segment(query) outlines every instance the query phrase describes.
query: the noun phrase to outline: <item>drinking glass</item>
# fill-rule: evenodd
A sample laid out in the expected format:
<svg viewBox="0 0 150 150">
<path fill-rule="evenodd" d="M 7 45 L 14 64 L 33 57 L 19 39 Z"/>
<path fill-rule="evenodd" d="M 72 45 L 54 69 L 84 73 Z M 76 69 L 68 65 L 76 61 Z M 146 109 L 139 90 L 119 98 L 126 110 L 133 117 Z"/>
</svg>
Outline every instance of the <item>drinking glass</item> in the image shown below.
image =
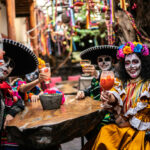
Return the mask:
<svg viewBox="0 0 150 150">
<path fill-rule="evenodd" d="M 51 71 L 49 63 L 47 63 L 46 62 L 45 67 L 44 66 L 41 70 L 41 72 L 45 73 L 48 77 L 49 78 L 45 79 L 45 84 L 49 84 L 50 82 Z"/>
<path fill-rule="evenodd" d="M 91 65 L 91 61 L 86 59 L 82 59 L 84 60 L 80 60 L 80 64 L 82 68 L 85 68 Z M 90 74 L 86 73 L 84 73 L 83 76 L 90 76 Z"/>
<path fill-rule="evenodd" d="M 114 83 L 114 75 L 113 71 L 102 71 L 100 80 L 100 84 L 104 92 L 105 91 L 109 90 L 113 87 Z M 105 104 L 105 106 L 102 104 L 101 103 L 101 107 L 105 107 L 106 109 L 106 107 L 108 108 L 112 107 L 108 104 Z"/>
</svg>

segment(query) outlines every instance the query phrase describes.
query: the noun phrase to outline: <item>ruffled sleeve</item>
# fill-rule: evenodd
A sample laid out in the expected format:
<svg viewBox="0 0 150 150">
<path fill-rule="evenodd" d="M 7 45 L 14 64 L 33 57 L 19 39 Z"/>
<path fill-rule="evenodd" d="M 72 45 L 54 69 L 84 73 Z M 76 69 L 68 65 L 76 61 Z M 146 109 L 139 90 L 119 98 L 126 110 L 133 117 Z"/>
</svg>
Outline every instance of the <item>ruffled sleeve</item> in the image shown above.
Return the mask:
<svg viewBox="0 0 150 150">
<path fill-rule="evenodd" d="M 113 94 L 116 98 L 118 100 L 118 104 L 121 106 L 123 106 L 123 102 L 122 99 L 124 99 L 125 95 L 125 90 L 123 88 L 122 82 L 117 78 L 115 78 L 114 86 L 113 87 L 109 92 Z"/>
<path fill-rule="evenodd" d="M 140 94 L 136 101 L 134 105 L 129 109 L 128 110 L 125 114 L 126 117 L 129 117 L 129 121 L 132 127 L 133 126 L 135 128 L 139 130 L 149 130 L 150 128 L 150 83 L 148 80 L 147 82 L 141 83 L 140 89 L 139 87 L 138 89 L 140 90 Z M 135 92 L 135 94 L 137 93 L 139 92 Z"/>
</svg>

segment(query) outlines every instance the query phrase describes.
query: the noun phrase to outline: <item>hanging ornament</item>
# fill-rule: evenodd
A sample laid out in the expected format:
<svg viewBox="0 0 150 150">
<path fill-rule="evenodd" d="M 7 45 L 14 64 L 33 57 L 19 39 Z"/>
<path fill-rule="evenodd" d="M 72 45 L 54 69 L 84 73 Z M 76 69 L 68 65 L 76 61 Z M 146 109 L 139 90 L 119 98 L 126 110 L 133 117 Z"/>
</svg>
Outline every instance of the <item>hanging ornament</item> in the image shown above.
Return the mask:
<svg viewBox="0 0 150 150">
<path fill-rule="evenodd" d="M 56 23 L 55 10 L 55 0 L 53 0 L 52 7 L 52 11 L 53 19 L 52 23 L 53 21 L 53 25 L 54 27 Z"/>
<path fill-rule="evenodd" d="M 70 13 L 71 19 L 71 26 L 75 27 L 73 26 L 75 26 L 75 22 L 73 10 L 72 4 L 72 0 L 69 0 Z"/>
<path fill-rule="evenodd" d="M 108 11 L 108 7 L 104 5 L 100 5 L 100 6 L 99 10 L 103 13 L 107 11 Z"/>
<path fill-rule="evenodd" d="M 105 3 L 103 4 L 107 4 L 108 7 L 109 5 L 109 10 L 111 11 L 106 11 L 105 15 L 106 21 L 107 30 L 108 38 L 108 43 L 109 45 L 113 45 L 114 41 L 114 37 L 115 37 L 113 33 L 114 33 L 113 30 L 114 15 L 113 2 L 113 0 L 108 0 L 103 2 Z"/>
<path fill-rule="evenodd" d="M 123 10 L 127 10 L 126 4 L 126 0 L 120 0 L 120 6 Z"/>
<path fill-rule="evenodd" d="M 132 7 L 132 11 L 133 10 L 137 8 L 137 6 L 135 2 Z"/>
<path fill-rule="evenodd" d="M 73 5 L 76 6 L 81 6 L 79 7 L 83 6 L 85 1 L 83 0 L 74 0 Z"/>
<path fill-rule="evenodd" d="M 90 27 L 90 13 L 89 2 L 87 0 L 86 8 L 87 6 L 86 17 L 86 29 L 89 29 Z"/>
</svg>

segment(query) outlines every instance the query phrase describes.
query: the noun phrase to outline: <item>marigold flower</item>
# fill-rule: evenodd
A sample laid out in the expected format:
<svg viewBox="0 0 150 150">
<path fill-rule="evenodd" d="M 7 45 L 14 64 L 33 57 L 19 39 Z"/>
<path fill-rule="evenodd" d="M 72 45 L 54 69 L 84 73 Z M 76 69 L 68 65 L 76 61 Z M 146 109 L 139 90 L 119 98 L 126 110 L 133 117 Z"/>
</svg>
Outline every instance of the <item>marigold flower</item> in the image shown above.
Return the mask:
<svg viewBox="0 0 150 150">
<path fill-rule="evenodd" d="M 123 49 L 123 53 L 127 55 L 133 53 L 133 51 L 130 46 L 125 46 Z"/>
</svg>

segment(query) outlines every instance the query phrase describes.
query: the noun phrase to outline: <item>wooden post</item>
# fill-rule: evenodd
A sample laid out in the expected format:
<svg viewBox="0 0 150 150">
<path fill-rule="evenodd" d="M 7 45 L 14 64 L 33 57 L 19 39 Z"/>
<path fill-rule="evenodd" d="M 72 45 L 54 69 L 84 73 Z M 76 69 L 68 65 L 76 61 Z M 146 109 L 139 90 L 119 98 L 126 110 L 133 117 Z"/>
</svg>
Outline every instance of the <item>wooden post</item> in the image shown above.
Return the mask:
<svg viewBox="0 0 150 150">
<path fill-rule="evenodd" d="M 7 24 L 8 28 L 7 26 L 8 30 L 8 37 L 9 39 L 16 40 L 16 36 L 15 25 L 15 0 L 6 0 L 6 4 L 7 16 Z"/>
<path fill-rule="evenodd" d="M 29 1 L 30 5 L 30 9 L 29 7 L 30 11 L 30 24 L 29 28 L 31 29 L 35 28 L 36 24 L 36 19 L 35 8 L 34 10 L 35 6 L 35 2 L 33 1 Z M 31 42 L 33 46 L 33 50 L 37 57 L 38 55 L 38 50 L 37 35 L 37 29 L 36 29 L 31 32 L 30 33 L 31 38 L 32 36 L 31 41 Z"/>
</svg>

